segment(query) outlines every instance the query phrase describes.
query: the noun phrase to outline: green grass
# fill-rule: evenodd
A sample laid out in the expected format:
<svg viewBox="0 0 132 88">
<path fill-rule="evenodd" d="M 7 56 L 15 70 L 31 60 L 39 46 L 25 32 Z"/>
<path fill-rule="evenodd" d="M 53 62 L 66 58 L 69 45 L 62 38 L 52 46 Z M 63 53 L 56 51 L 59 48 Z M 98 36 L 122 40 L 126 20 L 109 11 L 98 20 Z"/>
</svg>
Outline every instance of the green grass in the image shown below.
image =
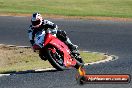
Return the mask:
<svg viewBox="0 0 132 88">
<path fill-rule="evenodd" d="M 52 67 L 48 61 L 44 61 L 39 58 L 38 54 L 33 52 L 31 48 L 23 48 L 9 47 L 4 45 L 0 45 L 0 73 L 3 73 L 15 71 L 15 72 L 22 71 L 30 70 L 41 69 Z M 80 52 L 83 59 L 85 63 L 88 63 L 97 61 L 102 60 L 107 58 L 102 54 L 98 53 L 99 54 L 89 53 Z"/>
<path fill-rule="evenodd" d="M 30 14 L 34 12 L 39 12 L 45 14 L 53 14 L 57 15 L 72 16 L 98 16 L 115 17 L 120 17 L 131 18 L 132 16 L 132 0 L 0 0 L 0 13 L 25 13 L 23 14 L 28 13 Z"/>
</svg>

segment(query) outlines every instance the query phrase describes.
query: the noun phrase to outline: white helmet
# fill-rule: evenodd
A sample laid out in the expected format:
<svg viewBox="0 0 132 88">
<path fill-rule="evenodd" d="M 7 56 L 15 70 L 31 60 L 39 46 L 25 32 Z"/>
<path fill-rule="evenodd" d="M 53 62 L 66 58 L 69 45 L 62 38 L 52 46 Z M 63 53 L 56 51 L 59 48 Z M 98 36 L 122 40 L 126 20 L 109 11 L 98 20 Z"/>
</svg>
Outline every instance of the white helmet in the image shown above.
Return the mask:
<svg viewBox="0 0 132 88">
<path fill-rule="evenodd" d="M 43 18 L 42 18 L 41 14 L 37 13 L 33 13 L 32 16 L 31 20 L 32 26 L 36 28 L 40 26 L 42 23 Z"/>
</svg>

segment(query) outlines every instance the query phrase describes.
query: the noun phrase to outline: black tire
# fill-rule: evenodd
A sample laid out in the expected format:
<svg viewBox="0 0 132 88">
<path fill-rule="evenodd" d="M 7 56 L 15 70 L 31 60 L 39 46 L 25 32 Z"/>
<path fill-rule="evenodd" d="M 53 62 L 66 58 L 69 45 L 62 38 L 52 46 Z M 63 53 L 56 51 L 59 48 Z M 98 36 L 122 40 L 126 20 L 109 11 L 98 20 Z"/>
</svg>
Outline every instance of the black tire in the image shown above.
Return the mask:
<svg viewBox="0 0 132 88">
<path fill-rule="evenodd" d="M 77 80 L 76 78 L 78 84 L 83 85 L 86 81 L 85 77 L 83 76 L 78 76 Z"/>
<path fill-rule="evenodd" d="M 64 62 L 60 62 L 65 60 L 63 60 L 63 55 L 59 53 L 61 52 L 56 48 L 53 46 L 48 46 L 47 48 L 47 52 L 48 60 L 53 67 L 60 71 L 62 71 L 66 69 L 66 68 L 63 63 Z M 56 49 L 56 52 L 54 54 L 51 49 Z M 60 61 L 59 62 L 59 60 L 60 60 Z"/>
<path fill-rule="evenodd" d="M 80 56 L 79 55 L 76 59 L 75 57 L 77 64 L 76 62 L 75 68 L 78 69 L 79 69 L 80 66 L 84 66 L 84 62 Z"/>
</svg>

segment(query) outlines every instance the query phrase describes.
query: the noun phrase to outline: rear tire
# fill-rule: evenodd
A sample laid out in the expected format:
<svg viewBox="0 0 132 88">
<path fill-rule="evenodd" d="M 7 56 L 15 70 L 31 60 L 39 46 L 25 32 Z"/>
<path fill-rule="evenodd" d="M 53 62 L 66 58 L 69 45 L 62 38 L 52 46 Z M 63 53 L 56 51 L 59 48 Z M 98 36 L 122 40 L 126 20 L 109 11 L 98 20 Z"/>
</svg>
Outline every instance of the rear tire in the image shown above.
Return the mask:
<svg viewBox="0 0 132 88">
<path fill-rule="evenodd" d="M 78 57 L 75 57 L 76 62 L 77 62 L 75 66 L 76 69 L 79 69 L 80 66 L 84 66 L 84 62 L 80 56 L 76 56 Z"/>
<path fill-rule="evenodd" d="M 84 76 L 80 76 L 76 79 L 78 84 L 83 85 L 86 80 Z"/>
</svg>

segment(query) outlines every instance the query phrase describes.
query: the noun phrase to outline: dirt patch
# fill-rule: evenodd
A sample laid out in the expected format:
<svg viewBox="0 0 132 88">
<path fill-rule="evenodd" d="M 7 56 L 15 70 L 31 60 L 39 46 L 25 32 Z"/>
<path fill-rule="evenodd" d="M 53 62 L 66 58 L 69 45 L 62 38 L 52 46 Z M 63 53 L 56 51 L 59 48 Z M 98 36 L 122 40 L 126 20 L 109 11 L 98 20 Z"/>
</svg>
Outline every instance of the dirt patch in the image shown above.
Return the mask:
<svg viewBox="0 0 132 88">
<path fill-rule="evenodd" d="M 44 18 L 48 18 L 59 19 L 76 19 L 89 20 L 105 20 L 118 21 L 124 21 L 122 22 L 132 21 L 132 18 L 126 18 L 112 17 L 108 17 L 94 16 L 64 16 L 60 15 L 46 14 L 42 14 Z M 0 13 L 0 16 L 30 16 L 33 14 L 27 14 L 13 13 L 9 13 L 3 14 L 5 13 Z"/>
<path fill-rule="evenodd" d="M 23 48 L 19 48 L 14 46 L 13 48 L 13 46 L 11 47 L 4 45 L 0 45 L 0 66 L 2 67 L 7 66 L 18 63 L 22 61 L 26 62 L 27 61 L 25 56 L 26 54 L 26 56 L 31 54 L 29 53 L 33 51 L 30 49 Z"/>
</svg>

